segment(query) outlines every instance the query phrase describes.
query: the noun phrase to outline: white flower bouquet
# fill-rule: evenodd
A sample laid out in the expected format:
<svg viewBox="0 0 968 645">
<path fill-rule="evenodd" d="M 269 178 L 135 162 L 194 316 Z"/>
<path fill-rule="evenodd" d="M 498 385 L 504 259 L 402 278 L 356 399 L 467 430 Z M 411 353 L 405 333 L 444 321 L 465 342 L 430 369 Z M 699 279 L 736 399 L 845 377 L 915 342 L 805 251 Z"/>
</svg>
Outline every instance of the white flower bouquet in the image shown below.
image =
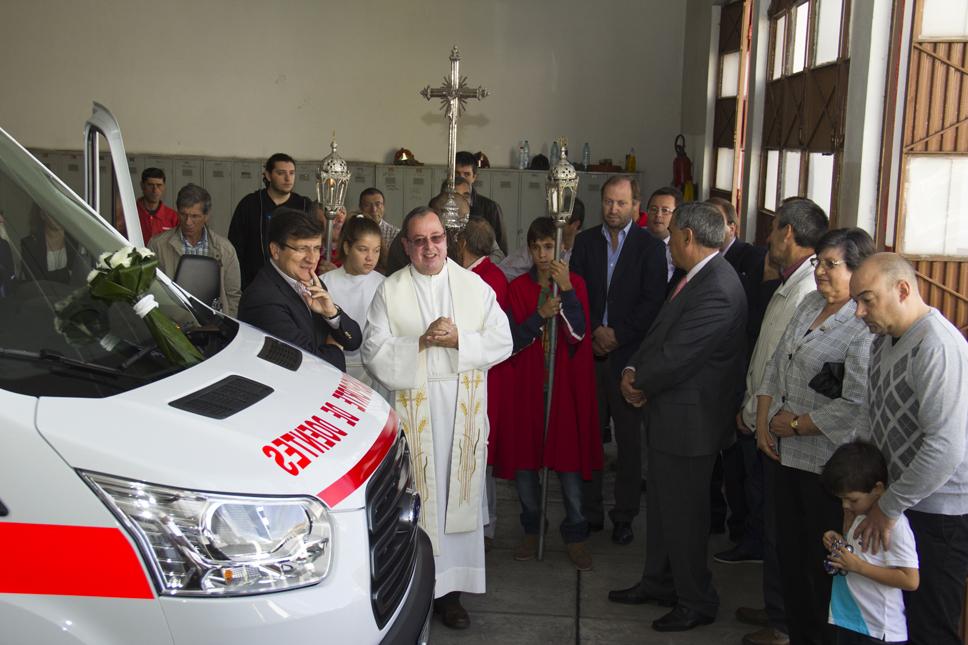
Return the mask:
<svg viewBox="0 0 968 645">
<path fill-rule="evenodd" d="M 108 252 L 101 255 L 95 268 L 88 276 L 87 280 L 92 297 L 109 302 L 121 301 L 131 305 L 138 316 L 143 319 L 160 350 L 173 364 L 186 367 L 201 361 L 202 355 L 181 330 L 170 318 L 158 310 L 158 304 L 149 292 L 150 287 L 154 281 L 158 262 L 155 254 L 145 248 L 136 248 L 128 246 L 112 254 Z"/>
</svg>

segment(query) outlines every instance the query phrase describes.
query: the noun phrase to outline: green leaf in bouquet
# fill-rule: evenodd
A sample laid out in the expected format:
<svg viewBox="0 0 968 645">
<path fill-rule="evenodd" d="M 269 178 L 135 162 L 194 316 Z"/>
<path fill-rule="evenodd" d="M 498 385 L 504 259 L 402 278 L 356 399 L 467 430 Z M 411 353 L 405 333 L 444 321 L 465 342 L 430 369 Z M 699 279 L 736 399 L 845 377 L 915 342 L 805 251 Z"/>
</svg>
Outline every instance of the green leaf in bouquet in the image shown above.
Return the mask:
<svg viewBox="0 0 968 645">
<path fill-rule="evenodd" d="M 185 335 L 170 318 L 155 308 L 144 318 L 145 322 L 163 354 L 174 364 L 187 367 L 203 361 L 203 357 L 199 351 L 188 339 Z"/>
</svg>

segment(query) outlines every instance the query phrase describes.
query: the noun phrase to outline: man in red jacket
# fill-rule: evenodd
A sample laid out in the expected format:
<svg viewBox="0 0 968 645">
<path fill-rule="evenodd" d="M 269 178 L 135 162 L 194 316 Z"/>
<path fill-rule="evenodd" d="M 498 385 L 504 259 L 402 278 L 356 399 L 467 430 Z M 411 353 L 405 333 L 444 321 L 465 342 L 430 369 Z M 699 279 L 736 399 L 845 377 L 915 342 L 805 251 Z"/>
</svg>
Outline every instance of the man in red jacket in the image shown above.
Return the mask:
<svg viewBox="0 0 968 645">
<path fill-rule="evenodd" d="M 164 171 L 159 168 L 150 167 L 143 171 L 141 177 L 141 187 L 143 196 L 136 201 L 145 246 L 154 235 L 179 226 L 178 213 L 164 204 L 162 200 L 165 191 L 166 177 Z"/>
</svg>

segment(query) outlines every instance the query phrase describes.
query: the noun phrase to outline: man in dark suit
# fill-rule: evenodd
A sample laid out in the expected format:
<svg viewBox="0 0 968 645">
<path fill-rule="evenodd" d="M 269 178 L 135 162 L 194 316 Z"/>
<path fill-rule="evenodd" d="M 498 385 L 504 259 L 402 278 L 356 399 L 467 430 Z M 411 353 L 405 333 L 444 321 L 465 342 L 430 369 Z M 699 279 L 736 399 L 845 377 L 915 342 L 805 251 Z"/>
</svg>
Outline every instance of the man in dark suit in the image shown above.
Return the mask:
<svg viewBox="0 0 968 645">
<path fill-rule="evenodd" d="M 715 465 L 711 485 L 711 519 L 713 532 L 724 532 L 727 519 L 727 506 L 730 511 L 728 519 L 730 540 L 738 543 L 742 539 L 748 515 L 747 491 L 743 485 L 747 475 L 744 459 L 744 447 L 750 461 L 756 457 L 755 438 L 753 434 L 737 432 L 737 442 L 725 451 Z M 748 309 L 747 330 L 747 353 L 752 352 L 766 306 L 758 302 L 763 289 L 763 277 L 767 250 L 765 246 L 755 246 L 739 238 L 740 226 L 735 206 L 729 200 L 719 197 L 711 197 L 706 202 L 715 206 L 723 215 L 726 225 L 726 236 L 720 250 L 727 262 L 732 265 L 741 281 L 747 296 Z M 740 558 L 729 562 L 750 562 L 762 560 L 762 554 L 757 550 L 748 553 L 734 554 Z M 743 392 L 741 384 L 736 391 L 736 408 L 738 412 L 742 405 Z"/>
<path fill-rule="evenodd" d="M 477 162 L 473 154 L 467 151 L 458 151 L 455 158 L 455 171 L 457 176 L 465 179 L 472 186 L 469 199 L 471 217 L 480 217 L 486 220 L 494 230 L 497 244 L 504 256 L 508 254 L 507 236 L 503 221 L 501 207 L 494 201 L 478 193 L 474 186 L 477 179 L 478 171 Z"/>
<path fill-rule="evenodd" d="M 239 305 L 238 318 L 327 361 L 345 372 L 343 349 L 354 350 L 360 347 L 362 339 L 360 327 L 336 305 L 314 272 L 322 250 L 323 234 L 320 222 L 304 212 L 287 208 L 279 208 L 274 211 L 268 231 L 270 261 L 262 267 L 242 295 Z"/>
<path fill-rule="evenodd" d="M 637 181 L 627 176 L 617 175 L 606 181 L 602 188 L 602 225 L 587 230 L 577 235 L 570 261 L 571 270 L 584 278 L 588 289 L 593 346 L 596 359 L 597 394 L 600 404 L 609 406 L 614 423 L 618 457 L 614 507 L 610 514 L 613 525 L 612 540 L 618 544 L 628 544 L 634 538 L 630 524 L 638 512 L 641 492 L 641 414 L 624 400 L 619 389 L 620 373 L 640 343 L 662 304 L 667 282 L 665 245 L 633 222 L 633 215 L 637 214 L 640 197 Z M 593 528 L 601 528 L 604 522 L 600 475 L 585 487 L 583 514 Z"/>
<path fill-rule="evenodd" d="M 726 236 L 720 250 L 727 262 L 735 269 L 746 291 L 750 308 L 754 305 L 755 296 L 763 280 L 765 261 L 767 250 L 765 246 L 755 246 L 739 238 L 740 232 L 740 226 L 735 206 L 728 200 L 718 197 L 710 197 L 707 202 L 717 207 L 725 219 L 726 223 Z"/>
<path fill-rule="evenodd" d="M 644 410 L 648 446 L 648 492 L 645 569 L 638 585 L 609 593 L 610 601 L 637 604 L 651 601 L 676 605 L 672 611 L 652 623 L 656 631 L 682 631 L 714 621 L 719 603 L 706 560 L 709 525 L 709 481 L 716 454 L 733 440 L 728 421 L 734 412 L 733 393 L 743 374 L 747 304 L 742 285 L 736 273 L 718 252 L 724 238 L 724 219 L 714 206 L 703 203 L 688 203 L 677 209 L 670 228 L 672 260 L 686 273 L 660 311 L 638 351 L 632 356 L 622 374 L 621 389 L 627 402 Z"/>
</svg>

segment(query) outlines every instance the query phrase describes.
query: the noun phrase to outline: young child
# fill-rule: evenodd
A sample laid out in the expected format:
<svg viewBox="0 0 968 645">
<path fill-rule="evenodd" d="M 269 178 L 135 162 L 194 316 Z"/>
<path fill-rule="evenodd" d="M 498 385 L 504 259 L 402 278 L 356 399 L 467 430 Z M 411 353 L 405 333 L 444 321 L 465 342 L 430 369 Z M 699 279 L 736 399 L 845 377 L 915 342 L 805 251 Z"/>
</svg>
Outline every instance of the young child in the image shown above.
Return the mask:
<svg viewBox="0 0 968 645">
<path fill-rule="evenodd" d="M 828 621 L 833 627 L 835 644 L 876 643 L 896 643 L 908 641 L 902 591 L 915 591 L 919 584 L 918 558 L 913 534 L 906 517 L 902 514 L 892 529 L 890 549 L 873 554 L 863 552 L 859 538 L 854 533 L 866 514 L 886 489 L 887 467 L 882 453 L 872 444 L 858 441 L 839 446 L 822 470 L 821 481 L 826 490 L 842 500 L 844 512 L 844 536 L 831 530 L 824 533 L 823 543 L 830 553 L 826 562 L 834 573 Z"/>
<path fill-rule="evenodd" d="M 322 275 L 320 279 L 329 291 L 334 301 L 354 320 L 359 322 L 361 330 L 365 330 L 368 309 L 377 289 L 385 277 L 374 270 L 379 260 L 382 240 L 378 223 L 360 215 L 348 219 L 342 227 L 339 243 L 341 266 Z M 373 388 L 373 382 L 363 366 L 359 350 L 345 352 L 347 373 Z"/>
<path fill-rule="evenodd" d="M 550 217 L 534 219 L 526 235 L 534 267 L 510 283 L 508 296 L 515 355 L 510 359 L 520 404 L 515 415 L 512 450 L 500 450 L 502 463 L 495 462 L 495 473 L 502 477 L 514 477 L 522 508 L 521 519 L 526 537 L 514 553 L 515 560 L 530 560 L 535 556 L 541 519 L 538 470 L 545 466 L 558 473 L 566 514 L 560 528 L 570 558 L 579 570 L 591 570 L 592 562 L 586 543 L 590 529 L 581 512 L 582 480 L 591 480 L 592 470 L 601 470 L 603 457 L 596 400 L 587 290 L 581 277 L 569 271 L 566 264 L 554 258 L 555 225 Z M 550 421 L 546 441 L 542 450 L 545 419 L 545 391 L 550 343 L 550 319 L 558 316 L 558 334 Z M 559 287 L 559 297 L 552 297 L 552 279 Z"/>
</svg>

